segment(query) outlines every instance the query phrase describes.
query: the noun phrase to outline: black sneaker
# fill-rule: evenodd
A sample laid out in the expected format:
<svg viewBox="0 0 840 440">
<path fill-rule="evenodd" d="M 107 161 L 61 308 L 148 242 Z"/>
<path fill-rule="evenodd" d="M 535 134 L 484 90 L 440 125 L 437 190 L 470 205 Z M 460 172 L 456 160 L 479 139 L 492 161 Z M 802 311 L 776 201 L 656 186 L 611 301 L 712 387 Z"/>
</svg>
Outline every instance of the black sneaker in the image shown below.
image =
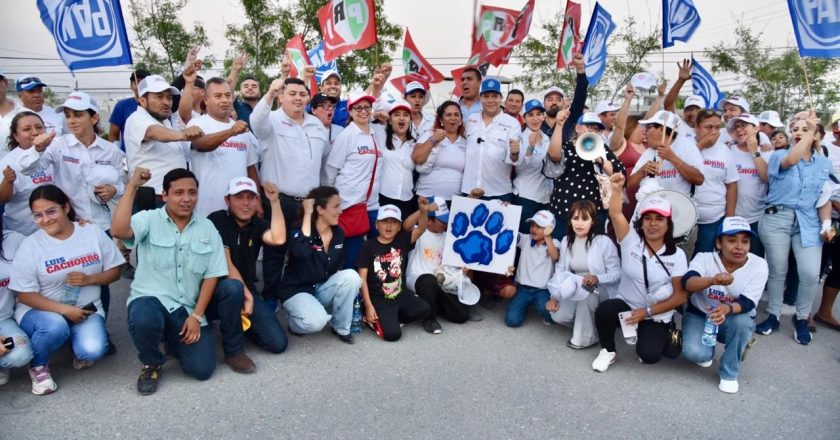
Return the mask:
<svg viewBox="0 0 840 440">
<path fill-rule="evenodd" d="M 344 335 L 339 334 L 333 327 L 332 332 L 332 333 L 338 337 L 338 339 L 347 344 L 355 344 L 355 339 L 351 332 L 350 334 Z"/>
<path fill-rule="evenodd" d="M 155 393 L 157 389 L 158 382 L 160 375 L 161 365 L 144 365 L 142 369 L 140 377 L 138 378 L 137 385 L 138 392 L 142 395 L 149 395 Z"/>
<path fill-rule="evenodd" d="M 433 334 L 442 334 L 442 329 L 440 325 L 436 320 L 432 319 L 428 319 L 423 322 L 423 327 L 428 333 Z"/>
<path fill-rule="evenodd" d="M 117 348 L 115 344 L 109 339 L 108 342 L 108 349 L 106 353 L 106 355 L 110 356 L 111 355 L 116 354 L 117 350 Z"/>
</svg>

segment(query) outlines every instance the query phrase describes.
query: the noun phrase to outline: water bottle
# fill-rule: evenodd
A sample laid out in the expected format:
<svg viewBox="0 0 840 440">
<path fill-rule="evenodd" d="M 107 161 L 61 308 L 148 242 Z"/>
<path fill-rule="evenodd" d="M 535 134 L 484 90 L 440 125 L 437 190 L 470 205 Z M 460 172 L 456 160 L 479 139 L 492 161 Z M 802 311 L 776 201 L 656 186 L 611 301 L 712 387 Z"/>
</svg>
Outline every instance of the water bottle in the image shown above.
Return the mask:
<svg viewBox="0 0 840 440">
<path fill-rule="evenodd" d="M 362 314 L 361 307 L 360 298 L 358 294 L 354 301 L 351 328 L 351 334 L 356 334 L 361 333 L 362 329 Z"/>
<path fill-rule="evenodd" d="M 702 336 L 702 341 L 703 345 L 709 347 L 713 347 L 716 345 L 717 341 L 718 326 L 712 321 L 710 317 L 707 317 L 704 326 L 704 332 Z"/>
<path fill-rule="evenodd" d="M 77 305 L 81 290 L 81 286 L 73 286 L 64 284 L 64 289 L 63 296 L 61 302 L 65 304 L 73 306 Z"/>
</svg>

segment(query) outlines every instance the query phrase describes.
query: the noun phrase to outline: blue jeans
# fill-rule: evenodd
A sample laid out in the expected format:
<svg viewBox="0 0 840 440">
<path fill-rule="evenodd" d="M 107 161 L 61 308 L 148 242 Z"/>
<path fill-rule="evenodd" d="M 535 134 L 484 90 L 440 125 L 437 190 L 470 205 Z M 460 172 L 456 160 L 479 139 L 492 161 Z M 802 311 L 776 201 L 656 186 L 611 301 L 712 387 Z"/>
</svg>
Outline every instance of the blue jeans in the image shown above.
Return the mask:
<svg viewBox="0 0 840 440">
<path fill-rule="evenodd" d="M 764 213 L 759 221 L 759 228 L 761 239 L 765 249 L 769 272 L 767 285 L 768 301 L 767 312 L 779 318 L 789 261 L 788 256 L 792 248 L 794 254 L 799 278 L 798 294 L 795 302 L 797 318 L 806 320 L 809 316 L 814 297 L 817 293 L 820 271 L 820 265 L 822 253 L 822 246 L 803 247 L 794 210 L 784 209 L 772 214 Z"/>
<path fill-rule="evenodd" d="M 523 323 L 528 309 L 531 304 L 544 319 L 551 320 L 551 314 L 544 308 L 550 296 L 548 289 L 540 289 L 517 283 L 517 290 L 515 295 L 511 300 L 508 306 L 505 318 L 506 325 L 510 327 L 520 327 Z"/>
<path fill-rule="evenodd" d="M 370 228 L 368 233 L 352 237 L 345 237 L 344 243 L 345 255 L 345 261 L 342 269 L 355 269 L 355 260 L 365 241 L 365 236 L 369 239 L 375 239 L 378 235 L 378 231 L 376 228 L 376 218 L 379 211 L 371 210 L 368 213 Z"/>
<path fill-rule="evenodd" d="M 298 333 L 315 333 L 321 331 L 329 321 L 335 331 L 342 335 L 350 335 L 354 300 L 361 286 L 361 279 L 355 270 L 345 269 L 335 273 L 326 281 L 317 286 L 314 295 L 306 292 L 297 293 L 283 303 L 283 308 L 287 311 L 290 330 Z M 330 313 L 326 310 L 330 308 Z"/>
<path fill-rule="evenodd" d="M 182 370 L 187 374 L 199 380 L 206 380 L 212 375 L 216 366 L 214 336 L 212 326 L 206 325 L 201 327 L 199 340 L 192 344 L 187 345 L 181 342 L 179 333 L 189 315 L 185 308 L 181 307 L 170 313 L 164 307 L 158 299 L 152 296 L 147 296 L 134 299 L 128 306 L 128 324 L 131 337 L 138 351 L 138 358 L 142 364 L 151 365 L 162 365 L 165 361 L 165 357 L 158 347 L 163 338 L 169 346 L 174 357 L 179 360 Z"/>
<path fill-rule="evenodd" d="M 286 334 L 275 314 L 276 304 L 272 307 L 261 299 L 258 295 L 253 295 L 254 300 L 253 311 L 249 318 L 251 322 L 251 327 L 245 332 L 245 336 L 256 345 L 267 351 L 277 354 L 284 352 L 287 347 L 288 341 Z"/>
<path fill-rule="evenodd" d="M 214 294 L 205 312 L 207 321 L 220 320 L 220 330 L 225 356 L 230 357 L 240 354 L 244 351 L 244 332 L 242 326 L 241 316 L 244 300 L 244 285 L 237 280 L 226 278 L 218 281 Z"/>
<path fill-rule="evenodd" d="M 741 366 L 742 355 L 753 334 L 755 327 L 755 319 L 747 314 L 729 315 L 718 329 L 718 342 L 723 343 L 725 347 L 724 352 L 720 359 L 719 374 L 721 379 L 728 380 L 734 380 L 738 378 Z M 705 362 L 711 360 L 714 355 L 715 347 L 707 347 L 701 342 L 706 318 L 692 312 L 686 312 L 683 317 L 682 323 L 683 337 L 683 345 L 682 356 L 692 362 Z"/>
<path fill-rule="evenodd" d="M 548 204 L 539 203 L 529 199 L 517 196 L 514 202 L 522 207 L 519 229 L 520 233 L 530 233 L 530 223 L 526 222 L 527 219 L 531 217 L 537 212 L 541 210 L 549 210 Z"/>
<path fill-rule="evenodd" d="M 32 347 L 29 339 L 25 332 L 21 329 L 13 318 L 8 318 L 0 322 L 0 334 L 3 338 L 12 337 L 15 344 L 14 348 L 6 354 L 0 357 L 0 368 L 4 369 L 22 367 L 26 365 L 32 360 L 33 356 Z"/>
<path fill-rule="evenodd" d="M 697 233 L 693 256 L 701 252 L 713 252 L 716 248 L 716 241 L 718 233 L 718 230 L 723 221 L 723 217 L 714 222 L 706 224 L 699 224 L 697 228 Z"/>
<path fill-rule="evenodd" d="M 32 309 L 26 312 L 20 323 L 20 328 L 28 335 L 31 342 L 33 357 L 31 366 L 36 367 L 46 365 L 51 355 L 69 340 L 75 357 L 80 360 L 87 361 L 97 361 L 105 355 L 108 349 L 108 343 L 104 320 L 100 314 L 93 314 L 79 324 L 71 324 L 61 315 L 57 313 Z"/>
</svg>

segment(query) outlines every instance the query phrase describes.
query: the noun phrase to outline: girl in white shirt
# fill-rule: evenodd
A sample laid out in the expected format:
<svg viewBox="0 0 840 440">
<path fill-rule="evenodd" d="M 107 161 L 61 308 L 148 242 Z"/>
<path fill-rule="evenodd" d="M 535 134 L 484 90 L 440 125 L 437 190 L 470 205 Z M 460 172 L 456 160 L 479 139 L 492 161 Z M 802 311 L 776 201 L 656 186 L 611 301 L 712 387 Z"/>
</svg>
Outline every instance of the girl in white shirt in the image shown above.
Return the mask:
<svg viewBox="0 0 840 440">
<path fill-rule="evenodd" d="M 513 181 L 513 190 L 516 197 L 516 204 L 522 206 L 522 212 L 519 233 L 528 233 L 530 227 L 525 220 L 534 215 L 537 211 L 550 209 L 548 204 L 553 187 L 553 180 L 548 178 L 542 173 L 543 163 L 548 150 L 549 138 L 540 129 L 545 117 L 545 110 L 541 101 L 534 99 L 528 101 L 525 105 L 525 119 L 526 127 L 520 135 L 520 143 L 524 149 L 524 156 L 521 163 L 515 167 L 516 171 L 516 176 Z"/>
<path fill-rule="evenodd" d="M 33 356 L 31 345 L 28 337 L 13 318 L 16 300 L 15 293 L 9 289 L 10 276 L 12 271 L 12 263 L 21 243 L 25 237 L 13 231 L 2 230 L 2 220 L 0 220 L 0 268 L 0 385 L 3 385 L 9 381 L 9 369 L 22 367 L 28 364 Z M 13 346 L 9 347 L 5 345 L 7 339 L 12 339 Z"/>
<path fill-rule="evenodd" d="M 452 201 L 452 196 L 460 193 L 464 169 L 466 162 L 466 147 L 465 130 L 460 105 L 453 101 L 446 101 L 438 107 L 434 124 L 434 129 L 419 139 L 412 154 L 412 158 L 420 175 L 416 185 L 417 195 L 425 197 L 441 196 L 448 202 Z"/>
<path fill-rule="evenodd" d="M 414 149 L 415 140 L 411 133 L 410 106 L 405 100 L 396 100 L 388 105 L 388 118 L 384 130 L 378 129 L 378 133 L 383 140 L 379 143 L 385 147 L 381 150 L 383 157 L 383 164 L 380 182 L 379 201 L 380 205 L 392 204 L 400 208 L 404 219 L 416 209 L 417 204 L 414 192 L 414 181 L 413 177 L 414 165 L 411 156 Z M 375 127 L 382 127 L 378 123 Z"/>
</svg>

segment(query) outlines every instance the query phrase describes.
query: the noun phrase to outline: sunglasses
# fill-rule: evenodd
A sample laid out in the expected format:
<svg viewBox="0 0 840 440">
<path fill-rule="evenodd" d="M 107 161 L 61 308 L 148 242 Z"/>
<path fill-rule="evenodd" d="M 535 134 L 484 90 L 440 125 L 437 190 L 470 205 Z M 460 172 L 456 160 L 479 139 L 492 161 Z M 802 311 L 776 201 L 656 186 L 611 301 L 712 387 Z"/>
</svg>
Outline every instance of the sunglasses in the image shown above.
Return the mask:
<svg viewBox="0 0 840 440">
<path fill-rule="evenodd" d="M 33 83 L 42 83 L 42 81 L 37 77 L 28 77 L 18 81 L 18 83 L 22 86 L 24 86 Z"/>
</svg>

